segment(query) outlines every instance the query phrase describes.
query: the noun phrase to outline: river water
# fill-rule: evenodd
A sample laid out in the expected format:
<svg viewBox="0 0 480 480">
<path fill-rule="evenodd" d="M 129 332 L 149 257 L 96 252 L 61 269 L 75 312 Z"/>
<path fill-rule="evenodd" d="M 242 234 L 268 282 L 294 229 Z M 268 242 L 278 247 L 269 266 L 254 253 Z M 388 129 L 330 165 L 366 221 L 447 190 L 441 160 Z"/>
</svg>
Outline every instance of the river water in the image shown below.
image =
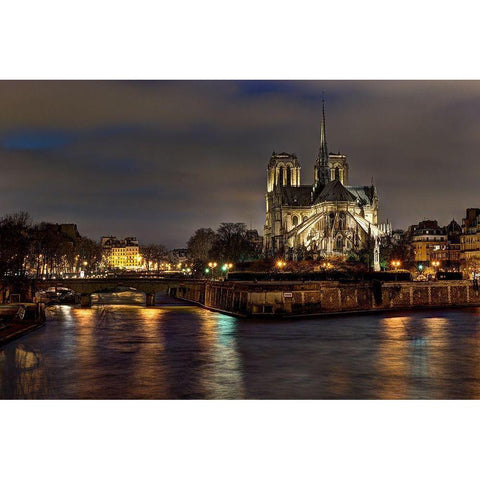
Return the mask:
<svg viewBox="0 0 480 480">
<path fill-rule="evenodd" d="M 435 399 L 480 398 L 480 309 L 475 308 L 329 317 L 300 320 L 266 321 L 239 319 L 188 305 L 164 304 L 153 308 L 131 305 L 95 306 L 89 309 L 66 306 L 50 307 L 46 326 L 0 348 L 0 398 L 102 399 Z"/>
</svg>

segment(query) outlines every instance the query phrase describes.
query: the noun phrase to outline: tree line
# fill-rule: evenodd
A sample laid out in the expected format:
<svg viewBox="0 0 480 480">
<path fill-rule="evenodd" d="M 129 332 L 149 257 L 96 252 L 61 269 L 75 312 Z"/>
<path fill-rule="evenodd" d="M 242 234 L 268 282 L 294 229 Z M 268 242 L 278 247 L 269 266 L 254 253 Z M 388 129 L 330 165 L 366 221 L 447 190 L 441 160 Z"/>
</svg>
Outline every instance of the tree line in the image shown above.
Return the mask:
<svg viewBox="0 0 480 480">
<path fill-rule="evenodd" d="M 102 259 L 102 250 L 98 243 L 88 238 L 77 235 L 67 235 L 58 225 L 44 222 L 35 225 L 27 212 L 4 215 L 0 220 L 0 277 L 6 277 L 31 275 L 42 276 L 50 276 L 66 271 L 92 271 L 98 269 Z"/>
<path fill-rule="evenodd" d="M 212 228 L 200 228 L 192 235 L 187 244 L 187 254 L 188 258 L 193 264 L 194 270 L 201 271 L 211 260 L 219 263 L 239 263 L 254 260 L 261 258 L 262 250 L 261 238 L 255 230 L 248 230 L 246 224 L 242 223 L 221 223 L 215 232 Z"/>
<path fill-rule="evenodd" d="M 44 222 L 34 223 L 26 211 L 13 214 L 8 214 L 0 218 L 0 278 L 33 276 L 38 277 L 49 277 L 65 273 L 78 273 L 83 270 L 87 275 L 96 272 L 108 266 L 105 261 L 100 243 L 81 235 L 73 227 L 67 234 L 61 225 Z M 160 269 L 163 262 L 171 262 L 175 260 L 164 246 L 159 244 L 149 244 L 139 248 L 146 270 Z"/>
</svg>

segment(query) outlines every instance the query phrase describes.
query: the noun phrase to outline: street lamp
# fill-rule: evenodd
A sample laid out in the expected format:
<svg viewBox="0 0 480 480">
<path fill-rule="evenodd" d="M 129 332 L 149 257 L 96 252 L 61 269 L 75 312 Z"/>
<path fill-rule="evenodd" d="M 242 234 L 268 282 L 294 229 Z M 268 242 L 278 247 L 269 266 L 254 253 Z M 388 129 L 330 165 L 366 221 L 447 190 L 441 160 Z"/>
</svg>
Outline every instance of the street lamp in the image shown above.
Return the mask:
<svg viewBox="0 0 480 480">
<path fill-rule="evenodd" d="M 209 262 L 208 265 L 210 268 L 210 272 L 211 270 L 212 275 L 211 275 L 213 279 L 214 271 L 214 270 L 217 266 L 217 262 Z M 208 273 L 207 271 L 206 273 Z"/>
<path fill-rule="evenodd" d="M 401 266 L 401 262 L 398 260 L 394 260 L 390 262 L 392 263 L 391 264 L 394 269 L 397 269 Z"/>
<path fill-rule="evenodd" d="M 434 268 L 435 276 L 436 276 L 438 268 L 440 265 L 440 261 L 436 260 L 432 261 L 431 263 Z"/>
<path fill-rule="evenodd" d="M 281 269 L 285 267 L 286 266 L 286 262 L 282 260 L 278 260 L 276 263 L 277 268 Z"/>
<path fill-rule="evenodd" d="M 225 263 L 221 268 L 224 273 L 225 273 L 233 267 L 233 264 L 231 263 Z"/>
</svg>

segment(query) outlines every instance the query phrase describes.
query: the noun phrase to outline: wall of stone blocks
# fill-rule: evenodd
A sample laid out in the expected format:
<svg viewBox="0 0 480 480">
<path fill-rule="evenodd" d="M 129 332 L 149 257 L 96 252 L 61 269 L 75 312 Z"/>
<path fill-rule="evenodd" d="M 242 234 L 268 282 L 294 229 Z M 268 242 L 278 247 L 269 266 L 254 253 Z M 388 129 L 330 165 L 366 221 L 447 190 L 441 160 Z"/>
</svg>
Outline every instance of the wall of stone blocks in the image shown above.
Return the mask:
<svg viewBox="0 0 480 480">
<path fill-rule="evenodd" d="M 203 304 L 208 307 L 224 310 L 235 314 L 252 315 L 282 315 L 363 311 L 383 309 L 394 309 L 448 305 L 480 305 L 480 292 L 474 289 L 470 281 L 439 281 L 422 283 L 408 282 L 386 283 L 375 286 L 369 283 L 343 284 L 332 282 L 277 284 L 253 284 L 229 282 L 187 283 L 177 289 L 177 296 Z M 376 287 L 377 293 L 373 294 Z"/>
</svg>

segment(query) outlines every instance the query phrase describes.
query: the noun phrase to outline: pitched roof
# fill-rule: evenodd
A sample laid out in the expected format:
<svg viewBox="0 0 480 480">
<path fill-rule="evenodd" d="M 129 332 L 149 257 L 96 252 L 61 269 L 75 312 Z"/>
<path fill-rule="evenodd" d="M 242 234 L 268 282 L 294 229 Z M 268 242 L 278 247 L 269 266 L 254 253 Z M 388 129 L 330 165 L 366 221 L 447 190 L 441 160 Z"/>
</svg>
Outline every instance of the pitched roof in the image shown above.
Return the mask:
<svg viewBox="0 0 480 480">
<path fill-rule="evenodd" d="M 281 186 L 282 203 L 283 205 L 294 206 L 307 206 L 311 205 L 312 201 L 311 196 L 312 188 L 311 184 L 306 186 L 293 187 L 291 186 Z"/>
<path fill-rule="evenodd" d="M 446 229 L 448 233 L 455 232 L 461 233 L 462 231 L 461 227 L 453 218 L 452 220 L 446 227 Z"/>
<path fill-rule="evenodd" d="M 320 193 L 317 198 L 315 202 L 334 201 L 355 201 L 356 197 L 344 187 L 342 183 L 337 179 L 335 179 L 327 184 Z"/>
<path fill-rule="evenodd" d="M 346 186 L 347 190 L 351 193 L 356 197 L 360 204 L 364 205 L 368 205 L 372 203 L 374 191 L 374 187 L 364 186 Z"/>
</svg>

